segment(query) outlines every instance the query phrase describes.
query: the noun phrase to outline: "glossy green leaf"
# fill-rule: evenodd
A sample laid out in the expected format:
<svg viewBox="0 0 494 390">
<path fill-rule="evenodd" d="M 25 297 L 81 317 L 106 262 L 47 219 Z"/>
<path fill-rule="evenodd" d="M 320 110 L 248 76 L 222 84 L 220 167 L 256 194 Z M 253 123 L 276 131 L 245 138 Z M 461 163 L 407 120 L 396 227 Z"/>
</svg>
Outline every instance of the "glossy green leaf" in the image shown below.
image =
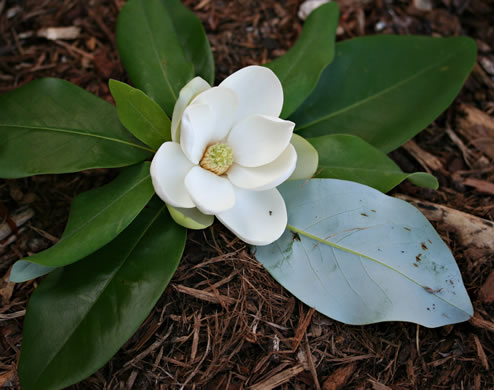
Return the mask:
<svg viewBox="0 0 494 390">
<path fill-rule="evenodd" d="M 158 149 L 162 143 L 171 140 L 171 124 L 169 118 L 159 105 L 141 91 L 126 84 L 112 79 L 109 82 L 109 86 L 116 103 L 118 116 L 123 125 L 137 138 L 154 149 Z"/>
<path fill-rule="evenodd" d="M 417 185 L 428 188 L 437 189 L 438 183 L 435 177 L 425 172 L 405 173 L 383 152 L 355 136 L 343 134 L 336 134 L 308 139 L 311 144 L 315 147 L 319 154 L 319 169 L 315 177 L 322 178 L 332 178 L 352 181 L 367 185 L 384 192 L 389 191 L 404 180 L 408 179 Z"/>
<path fill-rule="evenodd" d="M 281 117 L 285 118 L 294 112 L 310 94 L 316 86 L 322 71 L 334 59 L 336 29 L 338 24 L 339 8 L 337 3 L 332 2 L 322 5 L 309 15 L 305 23 L 300 37 L 291 49 L 284 55 L 272 62 L 265 65 L 274 71 L 282 83 L 284 92 L 284 104 Z"/>
<path fill-rule="evenodd" d="M 107 246 L 81 261 L 53 272 L 36 289 L 29 302 L 24 323 L 22 349 L 18 367 L 22 390 L 44 390 L 64 388 L 85 378 L 105 364 L 131 336 L 148 315 L 168 284 L 177 267 L 183 251 L 187 232 L 171 220 L 162 202 L 159 208 L 146 208 L 124 232 Z"/>
<path fill-rule="evenodd" d="M 318 168 L 319 162 L 319 157 L 318 152 L 312 145 L 312 144 L 302 137 L 297 134 L 293 134 L 292 138 L 290 142 L 295 148 L 297 154 L 297 158 L 296 167 L 294 171 L 288 180 L 295 180 L 308 179 L 314 176 Z"/>
<path fill-rule="evenodd" d="M 121 10 L 117 22 L 116 34 L 118 50 L 123 64 L 133 84 L 147 94 L 163 108 L 170 117 L 181 88 L 194 77 L 194 66 L 186 57 L 172 20 L 172 16 L 160 0 L 129 0 Z"/>
<path fill-rule="evenodd" d="M 195 71 L 195 75 L 199 76 L 208 82 L 212 85 L 214 83 L 215 75 L 214 59 L 212 53 L 209 42 L 204 29 L 199 19 L 195 14 L 182 4 L 181 0 L 161 0 L 169 13 L 175 30 L 187 59 L 194 64 Z"/>
<path fill-rule="evenodd" d="M 135 138 L 120 124 L 114 106 L 66 81 L 58 79 L 47 78 L 33 81 L 0 97 L 0 178 L 17 178 L 40 174 L 73 172 L 93 168 L 103 168 L 119 167 L 134 164 L 152 156 L 151 150 Z"/>
<path fill-rule="evenodd" d="M 288 228 L 279 240 L 268 246 L 256 248 L 255 255 L 276 280 L 307 305 L 332 318 L 350 324 L 358 325 L 387 321 L 407 321 L 430 327 L 436 327 L 468 320 L 473 315 L 473 308 L 463 283 L 459 269 L 449 249 L 423 215 L 411 205 L 401 200 L 387 196 L 374 189 L 357 183 L 332 179 L 313 179 L 308 182 L 298 181 L 287 182 L 279 187 L 287 206 L 288 214 Z"/>
<path fill-rule="evenodd" d="M 211 226 L 214 221 L 214 216 L 204 214 L 196 208 L 179 208 L 173 207 L 167 204 L 168 211 L 175 222 L 181 226 L 189 229 L 196 230 L 200 230 Z"/>
<path fill-rule="evenodd" d="M 434 38 L 418 36 L 402 36 L 383 35 L 352 39 L 336 44 L 336 56 L 332 64 L 326 68 L 315 90 L 291 118 L 297 125 L 296 131 L 305 138 L 337 133 L 346 133 L 356 135 L 387 153 L 401 145 L 428 125 L 451 104 L 474 65 L 476 57 L 476 46 L 473 40 L 466 37 L 444 38 Z"/>
<path fill-rule="evenodd" d="M 87 256 L 105 245 L 115 238 L 130 224 L 149 201 L 154 193 L 150 175 L 150 162 L 145 162 L 141 164 L 126 168 L 114 181 L 102 187 L 80 194 L 73 200 L 66 228 L 60 240 L 50 248 L 24 259 L 48 267 L 58 267 L 73 263 Z M 16 265 L 14 265 L 11 275 L 11 281 L 23 281 L 17 276 Z M 23 271 L 22 262 L 18 271 Z"/>
</svg>

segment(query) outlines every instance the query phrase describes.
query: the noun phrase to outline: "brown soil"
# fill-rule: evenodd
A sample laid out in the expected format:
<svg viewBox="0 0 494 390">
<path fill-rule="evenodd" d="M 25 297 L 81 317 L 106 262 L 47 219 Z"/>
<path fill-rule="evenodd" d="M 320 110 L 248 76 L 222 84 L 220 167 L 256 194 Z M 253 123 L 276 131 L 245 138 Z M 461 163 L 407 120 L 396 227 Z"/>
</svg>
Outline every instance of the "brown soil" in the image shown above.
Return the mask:
<svg viewBox="0 0 494 390">
<path fill-rule="evenodd" d="M 408 323 L 388 323 L 366 326 L 348 326 L 322 316 L 299 302 L 277 284 L 248 252 L 248 248 L 218 223 L 202 232 L 191 232 L 181 266 L 161 300 L 138 331 L 111 361 L 95 374 L 72 389 L 219 389 L 271 389 L 277 382 L 280 389 L 494 389 L 494 372 L 489 370 L 494 364 L 494 251 L 486 248 L 487 242 L 467 243 L 460 229 L 440 219 L 434 225 L 454 253 L 476 310 L 476 317 L 467 323 L 432 330 Z M 419 152 L 411 143 L 391 154 L 405 171 L 429 169 L 439 178 L 442 187 L 436 192 L 402 184 L 395 192 L 450 207 L 490 221 L 494 220 L 493 151 L 474 138 L 469 129 L 492 126 L 494 106 L 494 2 L 487 0 L 435 0 L 432 11 L 420 11 L 407 1 L 387 1 L 339 0 L 342 10 L 338 39 L 377 33 L 416 34 L 448 36 L 465 34 L 475 38 L 479 46 L 479 63 L 453 106 L 415 139 Z M 64 78 L 111 102 L 107 79 L 127 80 L 119 61 L 114 39 L 115 20 L 124 0 L 23 0 L 0 0 L 0 93 L 4 93 L 33 79 L 48 76 Z M 71 200 L 76 194 L 101 185 L 114 177 L 114 171 L 96 170 L 81 173 L 0 181 L 0 217 L 4 220 L 26 205 L 35 210 L 35 215 L 9 245 L 0 245 L 0 385 L 18 388 L 16 365 L 19 357 L 24 309 L 37 281 L 17 285 L 7 282 L 8 270 L 16 260 L 46 248 L 54 243 L 63 230 Z M 244 65 L 263 63 L 280 55 L 293 44 L 301 29 L 301 21 L 295 16 L 301 0 L 185 0 L 203 21 L 212 45 L 217 66 L 217 82 Z M 38 29 L 58 26 L 80 26 L 81 32 L 77 39 L 52 41 L 37 36 Z"/>
</svg>

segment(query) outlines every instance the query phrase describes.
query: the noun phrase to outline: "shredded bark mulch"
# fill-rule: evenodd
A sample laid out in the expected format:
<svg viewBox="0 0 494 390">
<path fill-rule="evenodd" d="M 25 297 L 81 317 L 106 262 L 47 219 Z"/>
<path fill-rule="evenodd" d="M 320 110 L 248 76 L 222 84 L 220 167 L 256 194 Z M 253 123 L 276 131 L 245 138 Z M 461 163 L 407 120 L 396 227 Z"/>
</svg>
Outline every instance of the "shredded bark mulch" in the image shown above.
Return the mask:
<svg viewBox="0 0 494 390">
<path fill-rule="evenodd" d="M 438 191 L 425 190 L 404 182 L 393 193 L 410 197 L 432 221 L 455 255 L 477 314 L 467 323 L 433 329 L 398 322 L 354 327 L 331 320 L 299 302 L 275 282 L 238 239 L 217 223 L 205 231 L 190 232 L 184 258 L 166 293 L 138 331 L 103 369 L 71 389 L 330 389 L 494 389 L 494 236 L 491 229 L 494 218 L 494 69 L 494 1 L 482 0 L 393 1 L 340 0 L 341 15 L 338 40 L 369 34 L 422 34 L 438 36 L 468 35 L 476 39 L 479 49 L 478 63 L 455 103 L 422 133 L 390 156 L 406 171 L 426 170 L 435 174 L 442 185 Z M 66 79 L 111 102 L 107 79 L 127 80 L 115 47 L 115 20 L 125 0 L 23 0 L 0 0 L 0 94 L 46 75 Z M 16 180 L 0 180 L 0 221 L 14 227 L 16 213 L 29 208 L 35 215 L 0 243 L 0 386 L 19 389 L 16 373 L 22 338 L 22 324 L 26 304 L 38 281 L 15 285 L 8 281 L 8 273 L 14 261 L 52 246 L 62 234 L 73 196 L 110 181 L 116 174 L 114 170 L 93 170 L 75 174 L 48 175 Z M 303 26 L 296 14 L 301 0 L 188 0 L 184 2 L 201 18 L 211 42 L 217 66 L 217 82 L 245 65 L 264 63 L 279 56 L 292 46 Z M 69 27 L 67 39 L 47 39 L 49 27 Z"/>
</svg>

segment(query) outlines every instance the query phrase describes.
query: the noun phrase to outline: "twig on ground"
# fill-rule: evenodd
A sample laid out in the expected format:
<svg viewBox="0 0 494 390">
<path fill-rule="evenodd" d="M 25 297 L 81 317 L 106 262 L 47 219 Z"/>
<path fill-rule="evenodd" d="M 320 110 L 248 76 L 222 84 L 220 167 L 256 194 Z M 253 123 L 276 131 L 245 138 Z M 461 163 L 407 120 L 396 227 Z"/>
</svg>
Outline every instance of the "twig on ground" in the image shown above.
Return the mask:
<svg viewBox="0 0 494 390">
<path fill-rule="evenodd" d="M 403 194 L 396 194 L 395 197 L 409 202 L 416 206 L 429 220 L 441 222 L 454 228 L 461 243 L 466 246 L 472 246 L 494 250 L 494 223 L 488 220 L 478 217 L 441 205 L 430 202 L 419 200 Z"/>
<path fill-rule="evenodd" d="M 278 386 L 289 381 L 292 377 L 296 376 L 305 370 L 303 364 L 299 364 L 295 366 L 287 369 L 269 378 L 250 387 L 249 390 L 269 390 L 273 389 Z"/>
</svg>

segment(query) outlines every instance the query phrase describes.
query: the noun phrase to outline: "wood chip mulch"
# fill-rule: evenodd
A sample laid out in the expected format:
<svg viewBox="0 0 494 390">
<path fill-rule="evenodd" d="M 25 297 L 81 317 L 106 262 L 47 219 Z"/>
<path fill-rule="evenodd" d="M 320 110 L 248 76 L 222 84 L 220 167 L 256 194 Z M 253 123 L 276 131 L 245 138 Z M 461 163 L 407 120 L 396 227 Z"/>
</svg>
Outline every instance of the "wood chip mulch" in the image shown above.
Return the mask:
<svg viewBox="0 0 494 390">
<path fill-rule="evenodd" d="M 331 320 L 304 305 L 279 286 L 249 253 L 247 247 L 219 224 L 201 232 L 191 232 L 183 261 L 161 300 L 137 332 L 109 363 L 88 379 L 70 389 L 325 389 L 394 389 L 494 389 L 494 237 L 490 229 L 482 237 L 474 227 L 494 220 L 494 2 L 489 0 L 441 0 L 390 1 L 339 0 L 342 9 L 338 40 L 375 33 L 420 34 L 439 36 L 469 35 L 478 41 L 479 61 L 456 102 L 420 135 L 390 156 L 406 171 L 426 170 L 435 174 L 442 185 L 438 191 L 425 190 L 406 183 L 399 186 L 393 194 L 408 197 L 426 213 L 455 255 L 477 314 L 467 323 L 430 330 L 410 323 L 387 323 L 365 326 L 350 326 Z M 124 0 L 0 0 L 0 94 L 38 78 L 48 76 L 64 78 L 111 102 L 107 78 L 128 81 L 116 52 L 114 32 L 116 18 Z M 16 260 L 49 247 L 62 235 L 72 197 L 113 179 L 115 171 L 95 170 L 81 173 L 0 181 L 0 223 L 12 225 L 16 213 L 29 208 L 35 214 L 12 235 L 0 239 L 0 387 L 19 389 L 16 369 L 22 338 L 22 322 L 28 298 L 39 283 L 35 281 L 15 285 L 7 281 L 8 270 Z M 295 41 L 303 25 L 296 15 L 301 0 L 184 0 L 205 24 L 217 65 L 217 82 L 244 65 L 264 63 L 284 53 Z M 66 39 L 48 40 L 50 27 L 66 27 Z M 418 9 L 432 5 L 432 10 Z"/>
</svg>

